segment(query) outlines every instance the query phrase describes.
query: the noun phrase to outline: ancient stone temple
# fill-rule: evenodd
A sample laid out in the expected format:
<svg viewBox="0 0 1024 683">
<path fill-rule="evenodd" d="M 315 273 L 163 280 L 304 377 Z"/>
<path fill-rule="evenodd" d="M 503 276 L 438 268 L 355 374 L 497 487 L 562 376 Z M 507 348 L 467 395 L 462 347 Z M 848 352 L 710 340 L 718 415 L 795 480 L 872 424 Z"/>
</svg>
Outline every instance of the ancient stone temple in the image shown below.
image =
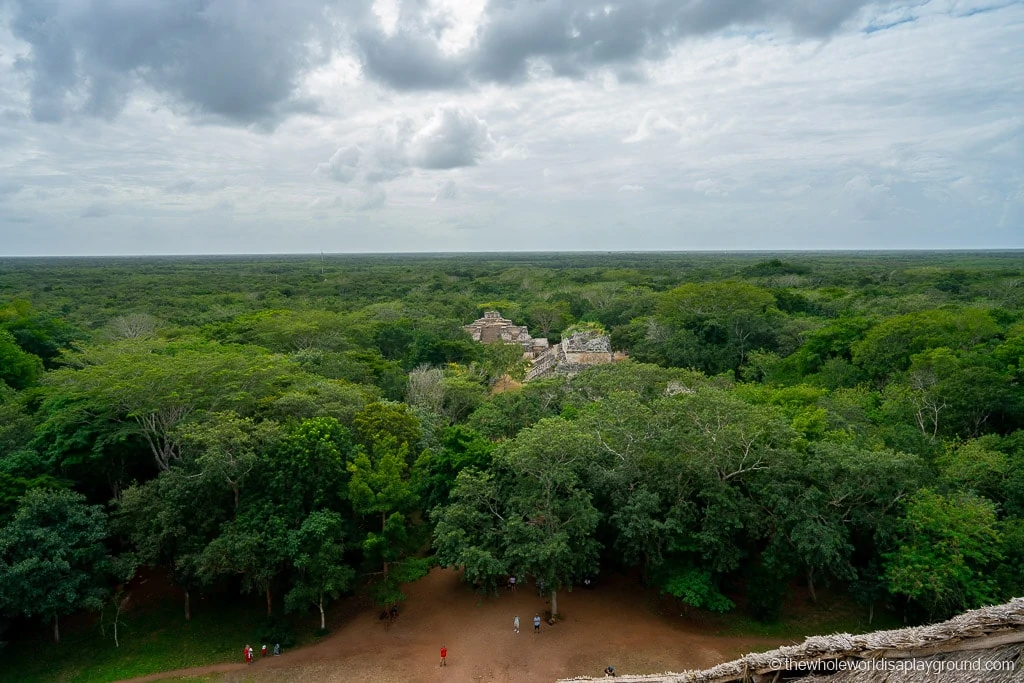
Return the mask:
<svg viewBox="0 0 1024 683">
<path fill-rule="evenodd" d="M 531 337 L 526 326 L 517 325 L 512 321 L 502 317 L 498 311 L 486 311 L 483 317 L 464 327 L 474 340 L 483 343 L 503 342 L 521 344 L 525 357 L 533 362 L 524 381 L 558 375 L 571 376 L 590 366 L 613 362 L 616 358 L 613 354 L 609 337 L 597 331 L 588 330 L 577 332 L 563 339 L 561 343 L 551 347 L 547 339 Z"/>
<path fill-rule="evenodd" d="M 569 336 L 536 358 L 524 381 L 557 375 L 574 375 L 586 368 L 596 365 L 610 363 L 615 360 L 609 337 L 597 331 L 580 331 Z"/>
<path fill-rule="evenodd" d="M 524 355 L 532 360 L 549 349 L 548 339 L 542 338 L 536 339 L 531 337 L 526 326 L 516 325 L 513 321 L 503 318 L 498 311 L 486 311 L 483 317 L 464 327 L 474 340 L 483 343 L 503 342 L 508 343 L 518 343 L 523 347 Z"/>
</svg>

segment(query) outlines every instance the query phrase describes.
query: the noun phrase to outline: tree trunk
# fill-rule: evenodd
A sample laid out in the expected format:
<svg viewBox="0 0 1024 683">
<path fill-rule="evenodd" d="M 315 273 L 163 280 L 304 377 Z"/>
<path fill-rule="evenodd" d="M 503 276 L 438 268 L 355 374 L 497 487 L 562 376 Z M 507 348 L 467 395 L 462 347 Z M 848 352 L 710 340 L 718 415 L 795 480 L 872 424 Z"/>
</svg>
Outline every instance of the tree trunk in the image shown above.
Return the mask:
<svg viewBox="0 0 1024 683">
<path fill-rule="evenodd" d="M 551 594 L 551 611 L 552 619 L 555 619 L 555 615 L 559 614 L 558 613 L 557 602 L 557 591 L 552 589 Z"/>
<path fill-rule="evenodd" d="M 189 622 L 191 618 L 190 603 L 190 593 L 187 588 L 185 591 L 185 620 Z"/>
<path fill-rule="evenodd" d="M 320 599 L 318 604 L 320 612 L 321 620 L 321 631 L 325 631 L 325 615 L 323 605 L 323 598 L 321 594 Z"/>
<path fill-rule="evenodd" d="M 267 615 L 268 617 L 272 616 L 272 596 L 271 589 L 268 584 L 266 589 L 266 593 Z"/>
<path fill-rule="evenodd" d="M 807 572 L 807 578 L 809 591 L 812 599 L 812 602 L 816 604 L 817 602 L 816 594 L 814 586 L 814 577 L 813 579 L 814 572 L 813 568 L 809 568 Z"/>
<path fill-rule="evenodd" d="M 386 514 L 383 510 L 381 513 L 381 523 L 382 536 L 383 536 L 386 524 Z M 389 564 L 386 560 L 383 563 L 383 574 L 386 580 L 388 574 L 388 568 Z"/>
<path fill-rule="evenodd" d="M 53 632 L 54 642 L 60 644 L 60 637 L 59 624 L 58 619 L 60 618 L 56 615 L 54 615 L 53 628 Z"/>
<path fill-rule="evenodd" d="M 871 625 L 873 621 L 874 604 L 874 600 L 869 603 L 869 625 Z"/>
</svg>

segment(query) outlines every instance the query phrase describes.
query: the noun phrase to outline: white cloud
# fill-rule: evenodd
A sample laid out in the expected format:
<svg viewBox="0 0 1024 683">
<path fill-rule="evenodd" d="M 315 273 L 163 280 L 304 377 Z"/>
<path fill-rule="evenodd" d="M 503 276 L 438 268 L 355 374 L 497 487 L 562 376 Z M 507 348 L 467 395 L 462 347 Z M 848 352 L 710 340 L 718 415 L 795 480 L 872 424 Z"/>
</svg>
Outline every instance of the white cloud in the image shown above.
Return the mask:
<svg viewBox="0 0 1024 683">
<path fill-rule="evenodd" d="M 352 145 L 337 150 L 327 162 L 318 165 L 317 170 L 320 173 L 340 182 L 348 183 L 354 179 L 359 171 L 359 163 L 363 153 L 359 147 Z"/>
<path fill-rule="evenodd" d="M 623 143 L 633 143 L 645 141 L 652 138 L 677 137 L 680 133 L 680 127 L 670 121 L 662 115 L 656 112 L 648 111 L 638 125 L 632 134 L 623 139 Z"/>
<path fill-rule="evenodd" d="M 413 135 L 408 144 L 408 153 L 411 164 L 419 168 L 428 169 L 448 169 L 476 165 L 484 155 L 494 149 L 495 143 L 488 130 L 486 122 L 467 110 L 460 108 L 438 108 L 424 126 Z"/>
<path fill-rule="evenodd" d="M 424 121 L 419 123 L 408 117 L 399 118 L 378 127 L 368 141 L 339 148 L 328 161 L 317 165 L 317 173 L 343 183 L 358 181 L 371 184 L 392 180 L 414 169 L 432 171 L 474 166 L 496 149 L 496 144 L 489 132 L 486 122 L 465 108 L 457 107 L 439 107 Z"/>
</svg>

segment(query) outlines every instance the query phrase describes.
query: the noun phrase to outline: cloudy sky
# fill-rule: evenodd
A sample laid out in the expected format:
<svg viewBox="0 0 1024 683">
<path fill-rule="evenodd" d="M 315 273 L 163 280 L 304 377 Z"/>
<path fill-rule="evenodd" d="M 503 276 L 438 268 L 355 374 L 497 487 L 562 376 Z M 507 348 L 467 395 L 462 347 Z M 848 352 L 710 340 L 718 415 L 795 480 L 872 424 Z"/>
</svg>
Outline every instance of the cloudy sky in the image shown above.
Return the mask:
<svg viewBox="0 0 1024 683">
<path fill-rule="evenodd" d="M 387 251 L 940 248 L 1024 248 L 1024 0 L 131 0 L 0 0 L 0 255 L 376 252 Z"/>
</svg>

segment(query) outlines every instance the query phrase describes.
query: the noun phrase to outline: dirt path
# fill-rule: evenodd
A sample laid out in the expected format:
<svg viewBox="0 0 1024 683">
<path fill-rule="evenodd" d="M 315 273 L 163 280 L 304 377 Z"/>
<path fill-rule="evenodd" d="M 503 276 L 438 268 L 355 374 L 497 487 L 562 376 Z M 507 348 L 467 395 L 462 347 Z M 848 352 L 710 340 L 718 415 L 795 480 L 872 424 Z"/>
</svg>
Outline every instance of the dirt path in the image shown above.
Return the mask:
<svg viewBox="0 0 1024 683">
<path fill-rule="evenodd" d="M 240 663 L 190 669 L 132 679 L 132 683 L 219 674 L 228 682 L 289 683 L 395 683 L 413 681 L 428 683 L 547 683 L 564 676 L 597 675 L 610 663 L 623 673 L 648 673 L 704 668 L 755 649 L 763 649 L 785 644 L 779 640 L 705 635 L 682 620 L 658 616 L 648 610 L 646 596 L 627 580 L 613 578 L 592 591 L 579 589 L 559 594 L 559 608 L 565 619 L 553 628 L 543 624 L 540 635 L 533 634 L 532 617 L 545 611 L 547 602 L 526 585 L 516 593 L 481 599 L 468 588 L 454 571 L 438 569 L 405 590 L 409 597 L 396 624 L 387 632 L 379 623 L 376 610 L 365 610 L 335 629 L 332 635 L 318 644 L 259 661 L 250 666 Z M 448 647 L 448 666 L 439 668 L 439 648 Z M 521 633 L 513 634 L 513 617 L 520 616 Z"/>
</svg>

